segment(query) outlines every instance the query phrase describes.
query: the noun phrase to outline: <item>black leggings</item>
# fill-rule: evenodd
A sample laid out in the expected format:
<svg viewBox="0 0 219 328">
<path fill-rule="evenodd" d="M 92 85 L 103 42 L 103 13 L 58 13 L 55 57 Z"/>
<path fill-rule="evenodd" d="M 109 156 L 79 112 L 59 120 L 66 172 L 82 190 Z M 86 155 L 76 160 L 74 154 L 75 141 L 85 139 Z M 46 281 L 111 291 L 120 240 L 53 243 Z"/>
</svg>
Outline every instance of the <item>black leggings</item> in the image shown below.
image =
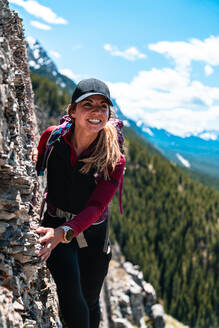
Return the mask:
<svg viewBox="0 0 219 328">
<path fill-rule="evenodd" d="M 100 320 L 100 313 L 99 296 L 103 282 L 108 270 L 109 262 L 111 258 L 111 253 L 107 254 L 103 252 L 103 248 L 106 230 L 106 222 L 89 227 L 84 233 L 88 246 L 84 248 L 79 248 L 75 237 L 70 244 L 66 244 L 60 243 L 52 252 L 46 263 L 53 277 L 57 287 L 57 291 L 61 313 L 68 328 L 98 328 Z M 42 224 L 45 227 L 57 227 L 64 223 L 63 219 L 50 217 L 46 211 Z"/>
</svg>

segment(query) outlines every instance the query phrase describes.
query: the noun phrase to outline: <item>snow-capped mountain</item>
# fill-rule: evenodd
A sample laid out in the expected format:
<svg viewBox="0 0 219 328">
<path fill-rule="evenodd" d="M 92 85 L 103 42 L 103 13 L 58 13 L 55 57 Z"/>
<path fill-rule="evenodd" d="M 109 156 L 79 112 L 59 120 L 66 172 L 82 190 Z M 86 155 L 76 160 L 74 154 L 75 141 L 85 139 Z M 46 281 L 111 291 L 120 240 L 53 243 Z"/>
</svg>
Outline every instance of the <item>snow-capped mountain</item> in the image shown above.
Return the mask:
<svg viewBox="0 0 219 328">
<path fill-rule="evenodd" d="M 188 137 L 180 137 L 172 134 L 163 129 L 159 129 L 150 127 L 146 125 L 141 121 L 135 122 L 136 126 L 133 126 L 133 121 L 126 118 L 126 120 L 131 127 L 139 134 L 143 137 L 158 149 L 162 154 L 180 165 L 195 171 L 206 174 L 214 178 L 219 179 L 219 131 L 202 131 L 199 135 L 195 136 L 192 135 Z"/>
<path fill-rule="evenodd" d="M 198 138 L 199 137 L 205 140 L 219 140 L 219 131 L 211 130 L 213 131 L 203 130 L 202 132 L 198 134 Z"/>
<path fill-rule="evenodd" d="M 56 66 L 52 60 L 48 55 L 47 53 L 37 40 L 31 37 L 26 38 L 27 43 L 28 61 L 30 69 L 32 73 L 36 73 L 44 77 L 48 77 L 49 78 L 53 81 L 61 88 L 66 90 L 70 97 L 72 94 L 72 92 L 76 85 L 73 81 L 64 75 L 60 73 L 59 72 Z"/>
</svg>

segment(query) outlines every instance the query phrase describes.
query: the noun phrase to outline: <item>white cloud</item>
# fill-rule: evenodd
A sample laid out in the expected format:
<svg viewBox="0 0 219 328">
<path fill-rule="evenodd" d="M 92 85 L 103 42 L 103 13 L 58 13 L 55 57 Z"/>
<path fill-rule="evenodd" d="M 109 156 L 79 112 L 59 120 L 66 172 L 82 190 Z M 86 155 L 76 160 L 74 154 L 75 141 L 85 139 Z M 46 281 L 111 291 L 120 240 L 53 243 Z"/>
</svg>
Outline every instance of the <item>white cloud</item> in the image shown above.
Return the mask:
<svg viewBox="0 0 219 328">
<path fill-rule="evenodd" d="M 190 81 L 188 76 L 183 75 L 175 70 L 169 68 L 165 68 L 160 70 L 156 69 L 152 69 L 151 71 L 142 71 L 129 83 L 115 83 L 111 85 L 114 96 L 119 99 L 127 105 L 127 102 L 130 103 L 130 108 L 145 108 L 158 110 L 159 109 L 173 109 L 179 107 L 197 108 L 205 106 L 211 106 L 215 100 L 219 100 L 219 88 L 213 88 L 205 86 L 200 82 L 196 81 Z"/>
<path fill-rule="evenodd" d="M 205 63 L 204 71 L 207 76 L 214 72 L 213 67 L 219 65 L 219 37 L 212 36 L 203 40 L 193 39 L 188 42 L 170 42 L 164 41 L 149 45 L 150 49 L 174 59 L 174 68 L 166 67 L 161 69 L 153 68 L 149 71 L 141 71 L 128 83 L 119 82 L 117 83 L 108 83 L 113 97 L 115 98 L 123 113 L 137 122 L 140 121 L 144 122 L 146 128 L 150 126 L 164 129 L 178 136 L 198 135 L 204 131 L 208 131 L 213 130 L 218 131 L 219 121 L 219 87 L 209 87 L 196 80 L 191 80 L 191 72 L 192 68 L 191 63 L 193 60 Z M 112 50 L 111 45 L 105 45 L 108 51 Z M 204 139 L 211 136 L 203 135 Z"/>
<path fill-rule="evenodd" d="M 30 24 L 35 27 L 39 29 L 46 30 L 51 30 L 51 26 L 48 25 L 40 22 L 38 21 L 31 21 Z"/>
<path fill-rule="evenodd" d="M 57 59 L 61 57 L 61 54 L 59 52 L 52 50 L 49 52 L 51 56 Z"/>
<path fill-rule="evenodd" d="M 62 69 L 61 68 L 60 73 L 77 82 L 78 82 L 82 79 L 86 78 L 86 76 L 78 74 L 75 74 L 71 69 L 65 68 L 66 69 Z"/>
<path fill-rule="evenodd" d="M 124 58 L 130 61 L 134 61 L 138 59 L 143 59 L 147 57 L 146 54 L 141 53 L 136 47 L 132 47 L 125 49 L 127 50 L 122 51 L 118 50 L 118 48 L 109 44 L 105 44 L 104 47 L 105 50 L 109 52 L 113 56 L 119 56 Z"/>
<path fill-rule="evenodd" d="M 219 107 L 212 107 L 207 110 L 203 110 L 198 112 L 193 111 L 189 109 L 181 108 L 177 108 L 173 110 L 158 111 L 151 113 L 144 113 L 144 119 L 150 126 L 154 126 L 158 128 L 162 128 L 168 131 L 173 134 L 181 136 L 188 136 L 192 134 L 196 135 L 203 131 L 207 129 L 212 130 L 218 129 L 219 115 Z"/>
<path fill-rule="evenodd" d="M 34 0 L 26 0 L 28 1 L 20 0 L 9 0 L 10 3 L 23 7 L 28 13 L 43 20 L 48 23 L 55 24 L 67 24 L 67 20 L 61 17 L 59 17 L 48 7 L 42 5 L 38 2 Z"/>
<path fill-rule="evenodd" d="M 116 98 L 118 104 L 124 114 L 136 121 L 141 120 L 147 125 L 154 127 L 165 129 L 171 133 L 182 136 L 199 133 L 204 130 L 218 129 L 219 123 L 219 107 L 215 106 L 219 100 L 219 88 L 208 87 L 197 81 L 190 81 L 189 74 L 184 72 L 175 70 L 170 68 L 165 68 L 160 70 L 156 69 L 149 71 L 142 71 L 138 73 L 130 83 L 108 83 L 113 97 Z"/>
<path fill-rule="evenodd" d="M 214 71 L 212 67 L 213 66 L 208 65 L 207 64 L 204 68 L 206 76 L 207 76 L 211 75 Z"/>
<path fill-rule="evenodd" d="M 214 36 L 210 36 L 210 37 L 203 40 L 196 39 L 192 39 L 187 42 L 182 41 L 176 42 L 161 41 L 155 44 L 150 44 L 149 49 L 165 55 L 174 59 L 177 67 L 182 68 L 189 67 L 192 61 L 200 61 L 210 65 L 215 66 L 219 65 L 219 37 Z"/>
</svg>

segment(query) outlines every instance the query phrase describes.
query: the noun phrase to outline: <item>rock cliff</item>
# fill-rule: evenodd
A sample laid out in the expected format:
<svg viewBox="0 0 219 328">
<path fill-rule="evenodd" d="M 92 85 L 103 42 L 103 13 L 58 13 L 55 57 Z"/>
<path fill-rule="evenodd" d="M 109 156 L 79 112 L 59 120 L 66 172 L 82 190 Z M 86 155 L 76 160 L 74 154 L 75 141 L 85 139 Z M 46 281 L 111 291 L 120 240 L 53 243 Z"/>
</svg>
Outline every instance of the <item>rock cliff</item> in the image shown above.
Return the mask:
<svg viewBox="0 0 219 328">
<path fill-rule="evenodd" d="M 138 266 L 126 261 L 125 260 L 120 251 L 119 245 L 116 242 L 113 247 L 113 257 L 110 264 L 110 268 L 104 287 L 102 294 L 102 303 L 105 303 L 105 308 L 107 308 L 107 320 L 105 317 L 105 322 L 108 320 L 108 327 L 106 324 L 105 327 L 114 328 L 129 328 L 134 327 L 145 328 L 150 327 L 161 328 L 165 327 L 164 313 L 162 305 L 156 303 L 156 294 L 152 285 L 143 280 L 143 273 L 140 271 Z"/>
<path fill-rule="evenodd" d="M 152 285 L 143 279 L 143 275 L 138 266 L 126 261 L 120 250 L 118 243 L 113 244 L 113 256 L 110 263 L 110 267 L 107 278 L 105 281 L 101 297 L 103 320 L 101 328 L 181 328 L 188 328 L 170 316 L 164 313 L 164 310 L 162 305 L 158 303 L 155 290 Z"/>
<path fill-rule="evenodd" d="M 32 88 L 27 61 L 26 48 L 21 20 L 18 15 L 9 9 L 7 0 L 0 0 L 0 128 L 0 246 L 1 250 L 0 257 L 0 327 L 23 327 L 24 322 L 26 327 L 59 327 L 60 323 L 57 315 L 58 311 L 57 302 L 50 276 L 44 266 L 38 260 L 35 255 L 35 248 L 37 237 L 33 231 L 37 224 L 37 214 L 39 207 L 39 186 L 31 156 L 33 145 L 37 141 L 38 133 L 34 108 Z"/>
<path fill-rule="evenodd" d="M 35 255 L 37 236 L 34 231 L 38 224 L 38 216 L 41 197 L 40 184 L 35 172 L 34 165 L 31 160 L 32 149 L 37 143 L 39 137 L 38 128 L 38 123 L 43 114 L 38 113 L 36 118 L 31 82 L 27 60 L 26 47 L 21 20 L 15 12 L 8 9 L 8 0 L 0 0 L 0 138 L 0 278 L 0 327 L 4 328 L 19 327 L 37 328 L 62 327 L 58 314 L 58 302 L 54 284 L 45 266 Z M 162 306 L 156 303 L 156 296 L 153 287 L 143 280 L 143 276 L 138 267 L 126 261 L 119 251 L 119 246 L 115 244 L 109 274 L 105 282 L 101 298 L 103 317 L 101 326 L 105 328 L 128 328 L 135 327 L 144 328 L 148 327 L 163 328 L 165 324 L 165 316 Z M 174 323 L 167 327 L 184 327 Z"/>
</svg>

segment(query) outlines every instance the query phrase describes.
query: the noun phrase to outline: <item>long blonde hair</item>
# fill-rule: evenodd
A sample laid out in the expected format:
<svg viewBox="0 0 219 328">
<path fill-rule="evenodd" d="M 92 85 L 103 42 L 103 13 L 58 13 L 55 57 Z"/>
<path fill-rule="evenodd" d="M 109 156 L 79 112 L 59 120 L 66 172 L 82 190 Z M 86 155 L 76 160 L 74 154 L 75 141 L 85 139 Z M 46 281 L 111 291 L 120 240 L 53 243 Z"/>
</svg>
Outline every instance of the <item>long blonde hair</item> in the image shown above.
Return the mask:
<svg viewBox="0 0 219 328">
<path fill-rule="evenodd" d="M 105 180 L 109 179 L 110 172 L 114 170 L 117 164 L 121 158 L 121 152 L 118 140 L 118 136 L 114 120 L 109 120 L 106 124 L 104 128 L 100 132 L 97 141 L 89 157 L 84 159 L 79 160 L 85 163 L 79 172 L 86 174 L 93 168 L 99 173 L 103 174 Z M 72 103 L 67 107 L 68 114 L 70 117 L 70 112 L 76 110 L 76 103 Z M 115 117 L 114 111 L 110 107 L 110 117 Z M 74 123 L 74 119 L 72 119 L 73 125 Z"/>
</svg>

